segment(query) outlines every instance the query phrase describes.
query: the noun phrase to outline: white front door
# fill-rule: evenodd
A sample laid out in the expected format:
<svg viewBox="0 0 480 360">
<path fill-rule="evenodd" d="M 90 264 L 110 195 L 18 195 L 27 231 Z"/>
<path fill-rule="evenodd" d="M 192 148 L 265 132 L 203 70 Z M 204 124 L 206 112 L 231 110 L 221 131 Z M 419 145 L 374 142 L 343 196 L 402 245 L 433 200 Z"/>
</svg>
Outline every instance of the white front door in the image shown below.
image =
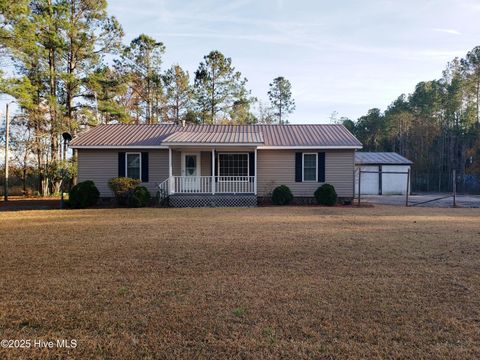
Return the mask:
<svg viewBox="0 0 480 360">
<path fill-rule="evenodd" d="M 200 189 L 200 153 L 182 153 L 182 190 L 188 192 L 198 192 Z"/>
</svg>

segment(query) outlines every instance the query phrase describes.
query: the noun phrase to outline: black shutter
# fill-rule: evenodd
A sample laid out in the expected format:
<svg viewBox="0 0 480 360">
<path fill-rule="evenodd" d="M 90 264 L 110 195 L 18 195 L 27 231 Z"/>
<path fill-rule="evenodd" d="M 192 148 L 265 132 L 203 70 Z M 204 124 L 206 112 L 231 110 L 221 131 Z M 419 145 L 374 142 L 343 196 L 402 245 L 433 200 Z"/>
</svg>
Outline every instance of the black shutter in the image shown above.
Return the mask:
<svg viewBox="0 0 480 360">
<path fill-rule="evenodd" d="M 249 176 L 255 176 L 255 154 L 254 152 L 250 152 L 249 155 Z M 252 182 L 255 180 L 251 179 L 249 180 Z"/>
<path fill-rule="evenodd" d="M 125 164 L 125 152 L 119 152 L 118 155 L 118 177 L 125 177 L 125 171 L 126 173 Z"/>
<path fill-rule="evenodd" d="M 318 155 L 318 182 L 325 182 L 325 153 L 323 152 L 319 152 Z"/>
<path fill-rule="evenodd" d="M 149 153 L 147 152 L 142 152 L 141 155 L 141 168 L 142 172 L 141 177 L 142 182 L 146 183 L 147 182 L 149 181 Z"/>
<path fill-rule="evenodd" d="M 295 182 L 302 182 L 302 165 L 303 167 L 302 160 L 302 153 L 300 152 L 296 152 L 295 155 Z"/>
</svg>

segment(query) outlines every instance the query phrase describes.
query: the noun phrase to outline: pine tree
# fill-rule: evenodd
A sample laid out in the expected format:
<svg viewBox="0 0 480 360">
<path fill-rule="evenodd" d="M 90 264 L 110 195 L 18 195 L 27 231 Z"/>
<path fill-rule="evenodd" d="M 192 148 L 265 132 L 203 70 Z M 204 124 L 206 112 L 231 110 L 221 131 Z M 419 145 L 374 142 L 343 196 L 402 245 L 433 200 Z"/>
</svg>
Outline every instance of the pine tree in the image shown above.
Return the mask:
<svg viewBox="0 0 480 360">
<path fill-rule="evenodd" d="M 213 51 L 204 57 L 204 61 L 200 63 L 199 67 L 195 73 L 195 92 L 197 108 L 202 122 L 212 124 L 227 119 L 230 111 L 232 111 L 235 102 L 240 100 L 249 101 L 248 96 L 248 92 L 245 87 L 247 79 L 242 77 L 241 73 L 235 70 L 232 64 L 232 60 L 226 57 L 218 51 Z"/>
<path fill-rule="evenodd" d="M 285 124 L 288 114 L 291 114 L 295 109 L 295 102 L 292 97 L 291 86 L 291 82 L 283 77 L 276 77 L 269 85 L 269 89 L 268 93 L 269 99 L 273 108 L 277 119 L 279 124 Z"/>
<path fill-rule="evenodd" d="M 163 78 L 164 80 L 166 99 L 166 119 L 180 125 L 181 121 L 186 121 L 186 116 L 188 111 L 191 110 L 192 104 L 193 90 L 189 83 L 189 74 L 182 69 L 177 63 L 167 70 Z"/>
<path fill-rule="evenodd" d="M 151 37 L 143 34 L 132 40 L 129 46 L 125 47 L 121 55 L 121 59 L 116 62 L 116 68 L 128 77 L 130 95 L 132 99 L 131 106 L 128 110 L 132 117 L 135 118 L 137 123 L 142 122 L 149 124 L 158 123 L 162 118 L 162 113 L 164 106 L 164 97 L 161 68 L 165 46 Z"/>
</svg>

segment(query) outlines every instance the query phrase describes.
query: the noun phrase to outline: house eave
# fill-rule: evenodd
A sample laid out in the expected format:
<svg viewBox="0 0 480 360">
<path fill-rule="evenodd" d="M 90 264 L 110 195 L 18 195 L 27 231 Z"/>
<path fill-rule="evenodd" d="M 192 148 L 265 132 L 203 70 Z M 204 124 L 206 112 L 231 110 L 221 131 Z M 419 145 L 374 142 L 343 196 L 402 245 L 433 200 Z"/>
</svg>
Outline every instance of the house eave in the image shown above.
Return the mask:
<svg viewBox="0 0 480 360">
<path fill-rule="evenodd" d="M 261 145 L 263 143 L 192 143 L 188 142 L 184 143 L 164 143 L 166 142 L 162 143 L 168 147 L 183 147 L 187 146 L 194 147 L 257 147 Z"/>
<path fill-rule="evenodd" d="M 185 147 L 187 146 L 194 147 L 257 147 L 258 150 L 298 150 L 303 149 L 336 150 L 354 150 L 361 149 L 363 146 L 285 146 L 267 146 L 256 143 L 167 143 L 169 144 L 164 143 L 161 145 L 104 145 L 99 146 L 79 145 L 71 145 L 70 148 L 75 149 L 102 149 L 106 150 L 111 149 L 166 149 L 176 147 Z"/>
<path fill-rule="evenodd" d="M 414 164 L 412 163 L 355 163 L 355 166 L 411 166 Z"/>
<path fill-rule="evenodd" d="M 70 148 L 75 149 L 101 149 L 105 150 L 114 149 L 168 149 L 168 146 L 162 145 L 142 145 L 103 145 L 99 146 L 79 145 L 71 145 Z"/>
<path fill-rule="evenodd" d="M 361 146 L 303 146 L 297 145 L 299 146 L 260 146 L 259 145 L 258 150 L 279 150 L 283 149 L 285 150 L 289 150 L 314 149 L 327 150 L 332 149 L 332 150 L 336 149 L 341 150 L 345 149 L 346 150 L 353 150 L 360 149 L 363 147 Z"/>
</svg>

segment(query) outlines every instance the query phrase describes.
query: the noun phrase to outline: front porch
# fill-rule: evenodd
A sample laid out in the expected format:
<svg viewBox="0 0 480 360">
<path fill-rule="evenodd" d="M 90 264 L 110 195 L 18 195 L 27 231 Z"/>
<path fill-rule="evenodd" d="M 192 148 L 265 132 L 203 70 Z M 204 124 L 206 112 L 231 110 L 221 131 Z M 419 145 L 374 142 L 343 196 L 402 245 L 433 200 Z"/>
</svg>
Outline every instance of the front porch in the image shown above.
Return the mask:
<svg viewBox="0 0 480 360">
<path fill-rule="evenodd" d="M 160 192 L 169 198 L 170 207 L 207 207 L 230 206 L 256 206 L 257 198 L 257 147 L 212 147 L 208 149 L 196 147 L 176 147 L 172 146 L 168 148 L 169 154 L 169 177 L 159 185 Z"/>
</svg>

